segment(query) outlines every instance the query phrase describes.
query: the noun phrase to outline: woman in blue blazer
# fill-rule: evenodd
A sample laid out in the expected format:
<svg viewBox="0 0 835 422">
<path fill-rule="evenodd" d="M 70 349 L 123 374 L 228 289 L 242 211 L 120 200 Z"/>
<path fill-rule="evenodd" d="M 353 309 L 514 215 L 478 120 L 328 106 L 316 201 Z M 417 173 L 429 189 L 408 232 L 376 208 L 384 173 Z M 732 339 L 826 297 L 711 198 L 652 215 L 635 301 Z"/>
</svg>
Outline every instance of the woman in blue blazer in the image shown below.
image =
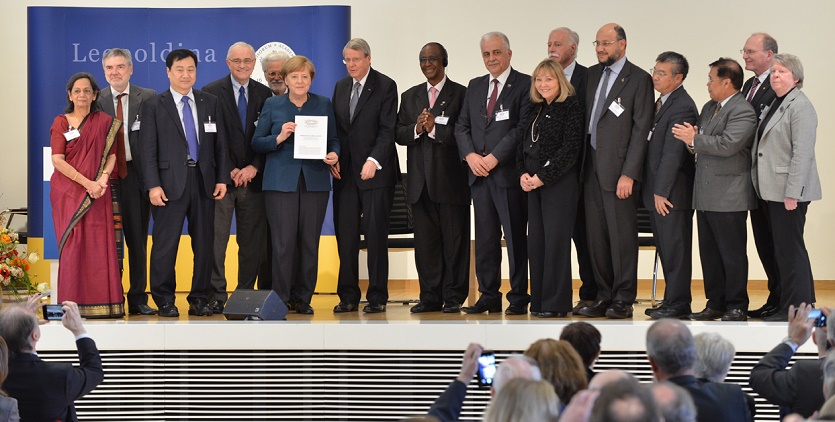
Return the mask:
<svg viewBox="0 0 835 422">
<path fill-rule="evenodd" d="M 272 270 L 273 288 L 282 300 L 292 309 L 301 314 L 314 314 L 313 308 L 309 305 L 317 282 L 319 240 L 331 188 L 330 167 L 338 162 L 339 146 L 333 109 L 329 98 L 308 92 L 316 72 L 312 62 L 304 56 L 295 56 L 285 63 L 281 72 L 288 89 L 287 95 L 276 96 L 267 100 L 262 110 L 252 142 L 253 150 L 267 155 L 263 178 L 263 188 L 268 221 L 272 237 Z M 322 159 L 299 159 L 294 156 L 296 121 L 296 116 L 325 116 L 327 120 L 327 152 Z"/>
</svg>

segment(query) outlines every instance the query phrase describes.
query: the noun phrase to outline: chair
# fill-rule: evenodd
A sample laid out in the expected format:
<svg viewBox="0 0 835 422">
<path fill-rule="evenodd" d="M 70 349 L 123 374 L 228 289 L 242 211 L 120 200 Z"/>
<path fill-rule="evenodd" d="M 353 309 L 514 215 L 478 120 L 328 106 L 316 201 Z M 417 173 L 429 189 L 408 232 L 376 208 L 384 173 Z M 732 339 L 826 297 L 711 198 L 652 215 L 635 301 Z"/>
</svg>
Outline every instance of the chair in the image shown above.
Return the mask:
<svg viewBox="0 0 835 422">
<path fill-rule="evenodd" d="M 651 296 L 649 299 L 636 299 L 637 302 L 649 300 L 652 307 L 655 307 L 662 302 L 657 299 L 657 281 L 659 262 L 659 255 L 656 242 L 652 230 L 650 211 L 640 205 L 637 210 L 637 218 L 638 236 L 639 250 L 655 250 L 652 281 Z"/>
</svg>

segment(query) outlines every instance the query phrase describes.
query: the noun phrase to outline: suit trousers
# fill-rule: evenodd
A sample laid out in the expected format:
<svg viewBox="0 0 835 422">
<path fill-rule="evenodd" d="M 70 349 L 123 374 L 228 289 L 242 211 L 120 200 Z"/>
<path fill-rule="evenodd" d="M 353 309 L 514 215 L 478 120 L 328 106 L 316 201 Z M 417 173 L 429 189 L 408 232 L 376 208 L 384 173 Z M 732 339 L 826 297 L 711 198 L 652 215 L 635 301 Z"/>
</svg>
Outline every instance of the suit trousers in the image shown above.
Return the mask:
<svg viewBox="0 0 835 422">
<path fill-rule="evenodd" d="M 758 198 L 757 209 L 750 210 L 751 225 L 757 252 L 765 272 L 768 280 L 767 284 L 769 293 L 766 304 L 777 307 L 781 307 L 781 281 L 778 261 L 775 256 L 775 249 L 774 242 L 769 215 L 767 201 Z"/>
<path fill-rule="evenodd" d="M 385 304 L 388 300 L 388 272 L 389 268 L 388 249 L 389 224 L 394 195 L 394 186 L 363 190 L 359 189 L 353 175 L 343 171 L 343 180 L 342 187 L 334 192 L 334 220 L 338 252 L 340 260 L 337 291 L 341 301 L 358 304 L 362 295 L 359 286 L 359 247 L 360 233 L 364 236 L 368 249 L 367 263 L 368 267 L 369 283 L 366 299 L 373 304 Z"/>
<path fill-rule="evenodd" d="M 238 251 L 237 289 L 254 289 L 259 270 L 263 260 L 270 259 L 266 255 L 267 226 L 263 192 L 253 190 L 245 185 L 237 187 L 230 187 L 223 199 L 215 202 L 213 262 L 211 282 L 209 296 L 210 301 L 217 300 L 225 303 L 228 297 L 225 263 L 233 214 L 235 215 Z"/>
<path fill-rule="evenodd" d="M 548 311 L 553 312 L 570 312 L 572 308 L 571 240 L 573 232 L 579 194 L 579 185 L 575 171 L 564 175 L 552 186 L 544 186 L 527 193 L 528 207 L 528 253 L 530 264 L 530 308 L 532 312 Z"/>
<path fill-rule="evenodd" d="M 693 209 L 672 210 L 664 217 L 654 210 L 650 211 L 652 229 L 661 261 L 666 285 L 663 300 L 664 306 L 689 308 L 692 301 L 691 289 L 692 273 L 692 251 Z"/>
<path fill-rule="evenodd" d="M 790 305 L 798 306 L 802 303 L 809 304 L 815 302 L 814 281 L 809 258 L 804 239 L 804 230 L 809 202 L 798 202 L 796 210 L 787 211 L 783 202 L 764 201 L 773 236 L 773 247 L 780 274 L 781 286 L 780 309 L 787 310 Z"/>
<path fill-rule="evenodd" d="M 158 306 L 175 302 L 176 278 L 175 264 L 182 229 L 187 217 L 188 227 L 194 259 L 192 285 L 191 290 L 187 298 L 190 304 L 196 299 L 208 300 L 208 292 L 210 283 L 213 254 L 214 200 L 206 195 L 203 186 L 202 176 L 198 167 L 189 167 L 187 173 L 187 178 L 183 195 L 175 200 L 170 200 L 162 207 L 153 206 L 152 213 L 154 222 L 153 229 L 153 243 L 151 253 L 150 287 L 153 299 Z"/>
<path fill-rule="evenodd" d="M 273 270 L 273 289 L 285 303 L 290 302 L 309 305 L 318 279 L 318 260 L 320 237 L 329 199 L 329 192 L 311 192 L 306 190 L 303 178 L 300 178 L 298 190 L 293 192 L 265 191 L 265 203 L 270 211 L 267 216 L 272 234 L 271 239 L 273 246 L 272 266 Z"/>
<path fill-rule="evenodd" d="M 510 290 L 507 294 L 507 298 L 510 303 L 525 306 L 529 303 L 527 268 L 527 242 L 526 235 L 527 201 L 520 186 L 504 187 L 498 185 L 495 178 L 487 177 L 478 177 L 471 187 L 475 221 L 475 234 L 476 274 L 481 295 L 478 302 L 488 305 L 501 305 L 502 297 L 501 291 L 502 229 L 506 241 L 510 275 Z"/>
<path fill-rule="evenodd" d="M 441 305 L 445 302 L 456 302 L 461 305 L 468 296 L 470 248 L 470 204 L 451 204 L 434 202 L 429 198 L 428 191 L 424 188 L 417 202 L 412 205 L 414 222 L 415 262 L 419 278 L 420 290 L 420 301 L 432 305 Z"/>
<path fill-rule="evenodd" d="M 579 289 L 579 300 L 596 300 L 598 288 L 595 278 L 589 250 L 586 225 L 586 221 L 584 197 L 584 188 L 581 182 L 579 186 L 576 215 L 574 226 L 574 230 L 572 236 L 576 252 L 580 278 L 582 283 Z"/>
<path fill-rule="evenodd" d="M 127 295 L 128 306 L 135 306 L 147 304 L 148 300 L 146 289 L 148 284 L 147 279 L 147 246 L 150 212 L 151 207 L 147 193 L 144 189 L 139 170 L 135 165 L 135 161 L 127 161 L 128 172 L 126 177 L 119 182 L 122 221 L 130 268 L 129 279 L 130 285 Z"/>
<path fill-rule="evenodd" d="M 735 309 L 747 310 L 748 303 L 747 286 L 748 269 L 747 246 L 747 211 L 725 212 L 697 211 L 697 220 L 699 244 L 707 305 L 708 308 L 719 311 Z"/>
<path fill-rule="evenodd" d="M 598 287 L 597 300 L 608 301 L 618 300 L 632 305 L 637 295 L 638 232 L 637 227 L 637 203 L 640 194 L 635 185 L 631 196 L 625 199 L 619 199 L 614 191 L 603 190 L 597 178 L 595 154 L 590 153 L 590 164 L 586 168 L 586 177 L 584 185 L 586 220 L 590 254 Z"/>
</svg>

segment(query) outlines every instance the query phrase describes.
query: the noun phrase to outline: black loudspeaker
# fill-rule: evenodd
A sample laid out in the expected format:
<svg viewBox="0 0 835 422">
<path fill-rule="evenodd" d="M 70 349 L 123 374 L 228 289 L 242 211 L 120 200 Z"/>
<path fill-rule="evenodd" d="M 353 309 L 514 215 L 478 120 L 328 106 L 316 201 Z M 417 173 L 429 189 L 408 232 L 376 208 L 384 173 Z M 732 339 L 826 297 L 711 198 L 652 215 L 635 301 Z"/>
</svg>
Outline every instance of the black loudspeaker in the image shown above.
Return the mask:
<svg viewBox="0 0 835 422">
<path fill-rule="evenodd" d="M 223 313 L 227 320 L 285 320 L 288 309 L 286 305 L 273 290 L 235 290 L 226 302 Z"/>
</svg>

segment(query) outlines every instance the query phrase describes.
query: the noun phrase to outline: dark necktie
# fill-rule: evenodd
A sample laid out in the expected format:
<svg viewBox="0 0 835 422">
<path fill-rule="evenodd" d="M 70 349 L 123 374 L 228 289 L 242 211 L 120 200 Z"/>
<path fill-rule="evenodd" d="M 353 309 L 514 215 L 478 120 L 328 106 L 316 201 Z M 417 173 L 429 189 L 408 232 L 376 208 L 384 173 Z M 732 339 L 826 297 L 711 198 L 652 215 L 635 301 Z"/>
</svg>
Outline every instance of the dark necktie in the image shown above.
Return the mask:
<svg viewBox="0 0 835 422">
<path fill-rule="evenodd" d="M 349 103 L 349 115 L 351 122 L 354 117 L 354 113 L 359 99 L 361 86 L 360 82 L 356 82 L 354 85 L 354 91 Z"/>
<path fill-rule="evenodd" d="M 597 126 L 603 111 L 607 95 L 608 83 L 611 72 L 611 68 L 607 67 L 603 69 L 604 77 L 601 85 L 600 86 L 597 103 L 594 113 L 591 125 L 591 147 L 596 150 L 597 146 Z"/>
<path fill-rule="evenodd" d="M 183 95 L 182 99 L 183 105 L 183 112 L 182 114 L 189 154 L 191 159 L 196 162 L 198 161 L 199 153 L 199 147 L 196 128 L 194 123 L 192 111 L 189 102 L 189 97 Z"/>
<path fill-rule="evenodd" d="M 659 112 L 663 105 L 661 97 L 659 97 L 655 104 L 655 116 L 657 116 Z"/>
<path fill-rule="evenodd" d="M 240 119 L 243 132 L 246 133 L 247 128 L 246 127 L 246 119 L 247 105 L 247 101 L 245 93 L 245 89 L 242 85 L 239 89 L 238 104 L 238 111 Z"/>
<path fill-rule="evenodd" d="M 498 91 L 498 87 L 499 81 L 495 78 L 491 81 L 494 85 L 493 90 L 489 98 L 487 108 L 487 119 L 488 123 L 492 118 L 493 116 L 493 112 L 497 101 Z"/>
<path fill-rule="evenodd" d="M 124 120 L 124 115 L 122 102 L 122 98 L 127 95 L 123 93 L 116 96 L 117 100 L 116 119 L 123 120 L 122 124 L 116 136 L 116 143 L 117 171 L 118 177 L 123 179 L 127 176 L 126 155 L 126 150 L 124 133 L 124 129 L 128 123 L 126 119 Z"/>
<path fill-rule="evenodd" d="M 717 116 L 722 107 L 721 103 L 718 103 L 708 123 L 709 124 L 711 123 L 713 119 Z"/>
<path fill-rule="evenodd" d="M 747 97 L 747 102 L 751 103 L 755 94 L 760 83 L 759 77 L 755 77 L 753 81 L 752 86 Z"/>
</svg>

